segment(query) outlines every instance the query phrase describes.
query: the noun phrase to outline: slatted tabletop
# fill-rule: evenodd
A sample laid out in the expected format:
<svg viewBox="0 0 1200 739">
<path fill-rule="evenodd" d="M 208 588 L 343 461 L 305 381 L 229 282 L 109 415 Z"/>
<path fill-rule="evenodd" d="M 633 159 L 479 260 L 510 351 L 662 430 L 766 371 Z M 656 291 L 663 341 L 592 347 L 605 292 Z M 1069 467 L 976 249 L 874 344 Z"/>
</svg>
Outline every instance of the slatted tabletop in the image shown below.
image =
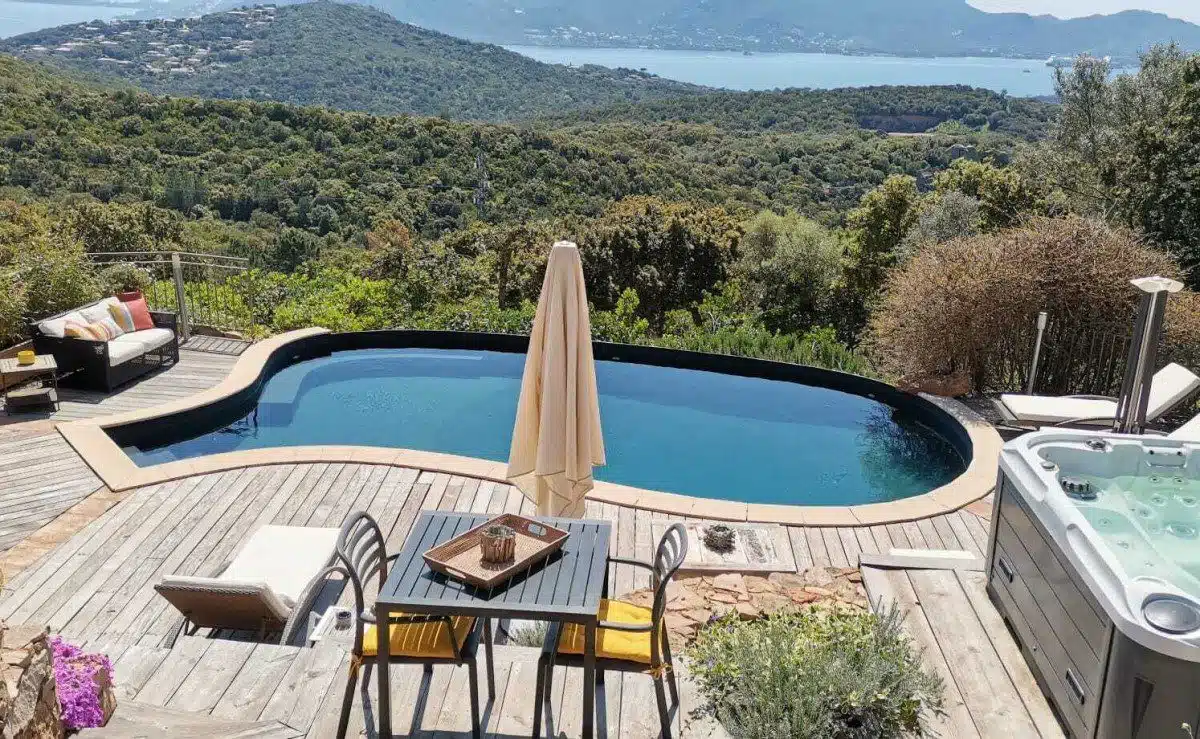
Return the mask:
<svg viewBox="0 0 1200 739">
<path fill-rule="evenodd" d="M 418 518 L 375 603 L 376 623 L 389 624 L 391 612 L 402 611 L 408 614 L 475 616 L 481 618 L 518 618 L 576 622 L 584 625 L 585 635 L 583 675 L 582 739 L 592 739 L 594 734 L 595 704 L 596 635 L 601 597 L 607 593 L 607 564 L 612 528 L 610 522 L 552 518 L 538 519 L 570 532 L 560 551 L 543 561 L 534 563 L 511 579 L 491 589 L 478 588 L 434 571 L 423 560 L 424 552 L 488 521 L 493 516 L 463 513 L 425 512 Z M 388 639 L 380 639 L 376 660 L 379 703 L 379 736 L 391 737 L 391 720 Z"/>
<path fill-rule="evenodd" d="M 561 552 L 531 566 L 506 582 L 491 589 L 481 589 L 433 571 L 422 558 L 424 552 L 490 520 L 491 516 L 426 511 L 418 519 L 376 602 L 408 613 L 476 615 L 480 617 L 546 619 L 594 623 L 605 587 L 606 562 L 612 525 L 607 522 L 570 519 L 543 519 L 548 523 L 570 532 Z"/>
</svg>

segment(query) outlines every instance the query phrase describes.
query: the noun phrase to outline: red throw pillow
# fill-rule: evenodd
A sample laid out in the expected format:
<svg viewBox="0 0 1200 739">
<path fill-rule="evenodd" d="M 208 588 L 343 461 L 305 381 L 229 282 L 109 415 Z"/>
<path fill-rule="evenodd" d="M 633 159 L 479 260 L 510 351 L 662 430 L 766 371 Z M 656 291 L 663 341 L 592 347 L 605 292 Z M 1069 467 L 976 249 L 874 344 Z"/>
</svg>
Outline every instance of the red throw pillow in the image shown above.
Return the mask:
<svg viewBox="0 0 1200 739">
<path fill-rule="evenodd" d="M 154 324 L 144 298 L 124 303 L 125 307 L 128 309 L 132 317 L 135 331 L 145 330 L 154 328 Z"/>
</svg>

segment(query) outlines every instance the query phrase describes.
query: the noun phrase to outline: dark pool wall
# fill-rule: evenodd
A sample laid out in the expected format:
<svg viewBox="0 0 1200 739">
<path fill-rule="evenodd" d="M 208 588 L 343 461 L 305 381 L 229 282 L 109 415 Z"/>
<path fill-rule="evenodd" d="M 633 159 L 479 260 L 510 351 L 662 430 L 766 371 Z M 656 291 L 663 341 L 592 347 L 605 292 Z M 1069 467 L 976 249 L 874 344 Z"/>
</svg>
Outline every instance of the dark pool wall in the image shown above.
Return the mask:
<svg viewBox="0 0 1200 739">
<path fill-rule="evenodd" d="M 286 366 L 338 352 L 351 350 L 412 348 L 490 351 L 524 353 L 528 345 L 528 336 L 442 331 L 369 331 L 321 334 L 294 341 L 272 355 L 265 364 L 257 382 L 238 393 L 214 404 L 175 415 L 106 430 L 117 446 L 159 446 L 196 435 L 198 429 L 213 431 L 237 421 L 253 410 L 264 383 Z M 603 342 L 593 342 L 595 359 L 711 372 L 812 385 L 868 397 L 902 411 L 942 435 L 965 461 L 972 458 L 972 443 L 964 427 L 954 417 L 931 402 L 874 379 L 816 367 L 733 356 Z"/>
</svg>

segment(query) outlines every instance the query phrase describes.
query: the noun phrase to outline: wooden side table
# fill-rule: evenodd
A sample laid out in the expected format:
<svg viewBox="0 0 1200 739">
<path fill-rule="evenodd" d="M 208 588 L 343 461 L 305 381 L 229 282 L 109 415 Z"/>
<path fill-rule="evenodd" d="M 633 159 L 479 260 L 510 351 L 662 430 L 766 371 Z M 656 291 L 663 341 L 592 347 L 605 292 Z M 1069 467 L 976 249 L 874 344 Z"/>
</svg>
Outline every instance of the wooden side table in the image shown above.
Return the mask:
<svg viewBox="0 0 1200 739">
<path fill-rule="evenodd" d="M 52 406 L 55 410 L 59 409 L 57 365 L 53 355 L 37 355 L 33 364 L 21 365 L 15 357 L 0 360 L 0 379 L 3 385 L 3 396 L 6 414 L 11 414 L 12 410 L 48 406 Z M 39 380 L 38 384 L 17 387 L 34 380 Z"/>
</svg>

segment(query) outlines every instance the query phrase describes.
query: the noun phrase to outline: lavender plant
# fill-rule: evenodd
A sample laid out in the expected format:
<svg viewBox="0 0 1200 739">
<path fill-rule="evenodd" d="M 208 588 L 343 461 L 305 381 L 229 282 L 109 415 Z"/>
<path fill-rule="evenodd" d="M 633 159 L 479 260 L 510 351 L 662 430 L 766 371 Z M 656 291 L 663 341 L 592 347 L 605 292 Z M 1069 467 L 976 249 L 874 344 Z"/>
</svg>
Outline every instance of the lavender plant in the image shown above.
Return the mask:
<svg viewBox="0 0 1200 739">
<path fill-rule="evenodd" d="M 738 621 L 736 615 L 719 620 L 702 630 L 689 651 L 691 671 L 716 718 L 738 739 L 878 739 L 929 736 L 928 717 L 942 713 L 942 680 L 922 667 L 919 655 L 901 629 L 901 617 L 893 610 L 882 614 L 808 609 L 749 622 Z"/>
</svg>

